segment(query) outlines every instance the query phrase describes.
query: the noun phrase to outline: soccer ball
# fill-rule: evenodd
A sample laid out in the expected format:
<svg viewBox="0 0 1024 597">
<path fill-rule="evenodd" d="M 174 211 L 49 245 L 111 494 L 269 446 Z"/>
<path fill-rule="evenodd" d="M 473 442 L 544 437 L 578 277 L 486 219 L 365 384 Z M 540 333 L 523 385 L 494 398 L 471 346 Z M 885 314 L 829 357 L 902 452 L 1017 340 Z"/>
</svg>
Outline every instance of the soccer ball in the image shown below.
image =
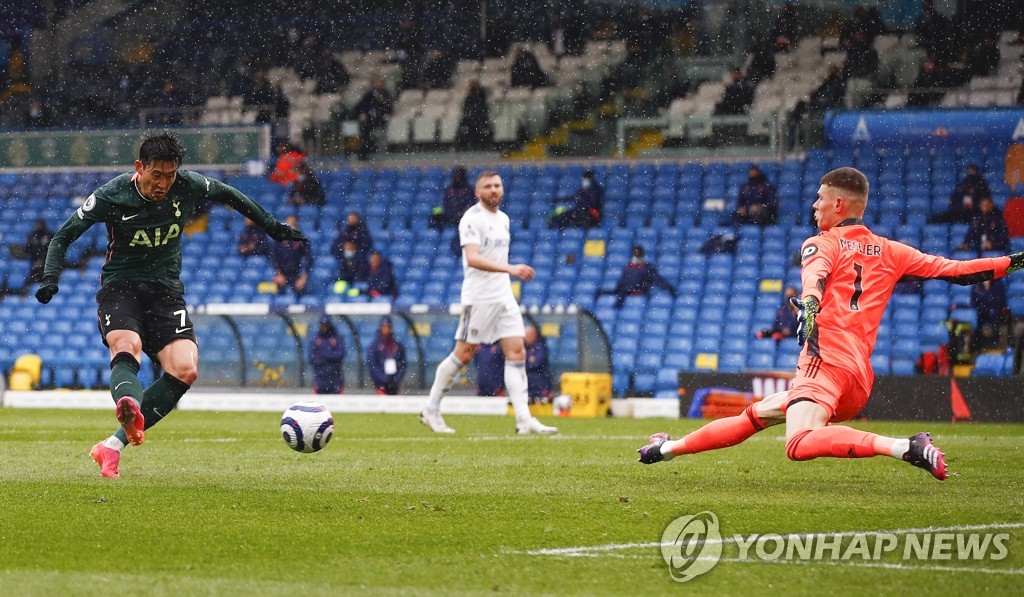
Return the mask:
<svg viewBox="0 0 1024 597">
<path fill-rule="evenodd" d="M 281 421 L 281 432 L 284 440 L 293 450 L 306 453 L 317 452 L 327 445 L 333 435 L 334 425 L 332 416 L 328 409 L 320 403 L 309 401 L 302 401 L 294 404 L 284 412 Z"/>
</svg>

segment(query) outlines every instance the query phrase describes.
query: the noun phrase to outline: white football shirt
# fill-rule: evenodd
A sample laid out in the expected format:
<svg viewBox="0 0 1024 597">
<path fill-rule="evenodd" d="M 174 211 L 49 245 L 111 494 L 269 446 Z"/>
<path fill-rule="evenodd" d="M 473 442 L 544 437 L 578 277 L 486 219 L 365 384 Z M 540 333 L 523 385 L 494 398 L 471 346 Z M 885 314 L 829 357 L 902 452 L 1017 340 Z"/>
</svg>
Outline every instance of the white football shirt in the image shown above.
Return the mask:
<svg viewBox="0 0 1024 597">
<path fill-rule="evenodd" d="M 471 245 L 478 245 L 481 256 L 502 264 L 508 264 L 510 237 L 510 219 L 503 211 L 491 212 L 478 203 L 466 211 L 459 223 L 460 242 L 462 246 Z M 469 267 L 464 251 L 462 258 L 464 277 L 461 293 L 461 303 L 465 305 L 496 303 L 503 303 L 510 300 L 515 301 L 511 286 L 510 274 L 502 272 L 491 272 Z"/>
</svg>

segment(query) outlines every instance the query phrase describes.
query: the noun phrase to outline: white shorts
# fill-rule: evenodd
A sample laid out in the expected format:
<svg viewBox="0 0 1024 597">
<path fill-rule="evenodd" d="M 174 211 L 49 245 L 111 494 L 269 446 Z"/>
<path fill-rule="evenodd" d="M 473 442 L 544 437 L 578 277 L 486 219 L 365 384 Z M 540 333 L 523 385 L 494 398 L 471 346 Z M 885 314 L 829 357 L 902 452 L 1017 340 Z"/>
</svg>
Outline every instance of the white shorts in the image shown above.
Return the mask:
<svg viewBox="0 0 1024 597">
<path fill-rule="evenodd" d="M 488 303 L 463 306 L 455 339 L 476 345 L 493 343 L 504 338 L 525 337 L 525 328 L 521 312 L 518 304 L 513 301 L 506 303 Z"/>
</svg>

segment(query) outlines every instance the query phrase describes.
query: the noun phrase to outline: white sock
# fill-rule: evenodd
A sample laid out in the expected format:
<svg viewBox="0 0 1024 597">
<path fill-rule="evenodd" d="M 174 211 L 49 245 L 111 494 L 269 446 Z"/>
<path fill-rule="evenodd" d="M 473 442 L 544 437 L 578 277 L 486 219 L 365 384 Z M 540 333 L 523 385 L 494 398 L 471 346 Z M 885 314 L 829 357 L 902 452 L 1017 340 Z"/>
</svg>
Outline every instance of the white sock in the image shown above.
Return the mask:
<svg viewBox="0 0 1024 597">
<path fill-rule="evenodd" d="M 899 459 L 903 459 L 904 455 L 909 451 L 910 443 L 910 439 L 894 439 L 892 447 L 892 457 Z"/>
<path fill-rule="evenodd" d="M 676 456 L 672 449 L 672 448 L 676 442 L 674 441 L 665 441 L 660 447 L 660 451 L 662 454 L 664 461 L 670 460 Z"/>
<path fill-rule="evenodd" d="M 440 403 L 444 396 L 446 396 L 459 372 L 464 365 L 451 352 L 437 367 L 434 381 L 430 390 L 427 410 L 433 412 L 439 412 Z"/>
<path fill-rule="evenodd" d="M 506 361 L 504 369 L 504 380 L 506 389 L 514 411 L 517 422 L 523 422 L 529 420 L 532 416 L 529 410 L 528 383 L 525 367 L 525 361 Z"/>
<path fill-rule="evenodd" d="M 122 451 L 125 446 L 125 444 L 115 436 L 113 435 L 106 439 L 103 443 L 104 446 L 115 450 L 119 452 Z"/>
</svg>

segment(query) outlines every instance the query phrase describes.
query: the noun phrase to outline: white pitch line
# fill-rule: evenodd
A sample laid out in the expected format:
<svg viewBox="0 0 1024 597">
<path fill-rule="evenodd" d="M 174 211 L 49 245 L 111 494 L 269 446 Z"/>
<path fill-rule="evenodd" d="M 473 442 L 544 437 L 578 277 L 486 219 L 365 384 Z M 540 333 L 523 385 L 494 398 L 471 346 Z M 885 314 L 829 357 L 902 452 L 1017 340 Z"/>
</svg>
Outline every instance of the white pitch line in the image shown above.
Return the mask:
<svg viewBox="0 0 1024 597">
<path fill-rule="evenodd" d="M 1009 529 L 1024 528 L 1024 521 L 1013 523 L 995 523 L 989 524 L 883 530 L 804 533 L 782 535 L 783 539 L 788 541 L 818 536 L 839 537 L 846 537 L 858 535 L 873 536 L 890 534 L 895 535 L 917 533 L 962 532 L 991 529 Z M 661 542 L 609 544 L 596 546 L 585 546 L 508 552 L 525 555 L 546 555 L 572 557 L 589 557 L 601 552 L 608 552 L 644 548 L 661 547 Z M 713 543 L 730 544 L 735 542 L 735 537 L 723 537 L 719 539 L 699 542 L 700 543 Z"/>
<path fill-rule="evenodd" d="M 904 571 L 918 571 L 951 572 L 955 573 L 972 572 L 988 574 L 1019 575 L 1024 575 L 1024 569 L 1000 569 L 976 567 L 960 567 L 936 565 L 907 565 L 899 563 L 871 562 L 864 562 L 847 560 L 838 562 L 829 560 L 788 560 L 784 559 L 768 560 L 753 558 L 720 558 L 717 563 L 777 564 L 806 565 L 827 565 L 847 567 L 856 567 L 890 569 Z M 604 554 L 600 557 L 609 557 L 620 559 L 649 559 L 649 556 L 622 554 Z M 582 557 L 599 557 L 595 554 L 579 556 Z"/>
</svg>

